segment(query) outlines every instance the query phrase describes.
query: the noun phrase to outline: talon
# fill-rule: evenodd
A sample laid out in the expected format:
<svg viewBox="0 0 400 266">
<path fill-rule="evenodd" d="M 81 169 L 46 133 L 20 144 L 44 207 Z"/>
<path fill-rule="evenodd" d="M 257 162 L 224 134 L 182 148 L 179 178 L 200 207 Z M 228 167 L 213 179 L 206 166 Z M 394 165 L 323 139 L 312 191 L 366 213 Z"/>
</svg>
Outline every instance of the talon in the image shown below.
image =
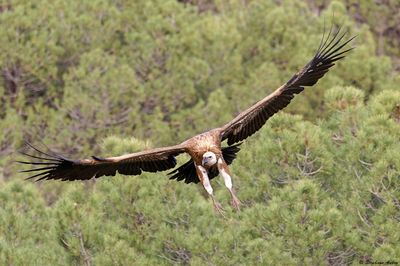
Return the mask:
<svg viewBox="0 0 400 266">
<path fill-rule="evenodd" d="M 240 209 L 240 205 L 242 204 L 238 198 L 236 196 L 232 195 L 232 198 L 231 203 L 232 207 L 236 209 L 239 213 Z"/>
<path fill-rule="evenodd" d="M 226 216 L 224 215 L 225 213 L 224 209 L 223 209 L 221 204 L 219 202 L 215 201 L 213 201 L 214 208 L 216 212 L 224 217 Z"/>
</svg>

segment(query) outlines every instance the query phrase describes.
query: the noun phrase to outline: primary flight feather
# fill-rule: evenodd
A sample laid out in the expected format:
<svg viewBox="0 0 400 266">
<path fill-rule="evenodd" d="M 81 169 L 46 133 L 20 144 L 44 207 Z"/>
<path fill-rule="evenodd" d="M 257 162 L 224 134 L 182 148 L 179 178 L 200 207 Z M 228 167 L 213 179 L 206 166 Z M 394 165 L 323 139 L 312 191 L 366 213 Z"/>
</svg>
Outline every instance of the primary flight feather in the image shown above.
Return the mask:
<svg viewBox="0 0 400 266">
<path fill-rule="evenodd" d="M 313 58 L 299 71 L 284 84 L 269 95 L 238 115 L 226 125 L 195 136 L 177 145 L 138 152 L 115 157 L 101 158 L 93 155 L 91 159 L 73 160 L 52 152 L 44 152 L 28 143 L 29 147 L 37 152 L 39 156 L 23 153 L 26 156 L 30 157 L 34 161 L 18 161 L 19 163 L 37 166 L 37 168 L 21 171 L 34 173 L 28 179 L 44 180 L 57 179 L 65 181 L 84 180 L 105 176 L 114 176 L 117 172 L 126 175 L 139 175 L 143 172 L 152 172 L 163 171 L 174 168 L 177 164 L 175 157 L 183 153 L 188 153 L 192 159 L 169 173 L 171 179 L 183 180 L 187 183 L 201 183 L 210 196 L 217 211 L 222 212 L 221 206 L 215 199 L 210 180 L 220 174 L 232 197 L 232 205 L 239 210 L 240 202 L 234 193 L 231 176 L 228 166 L 236 158 L 236 154 L 240 149 L 240 142 L 253 134 L 261 128 L 269 118 L 288 105 L 295 95 L 303 91 L 305 86 L 312 86 L 329 71 L 335 62 L 343 58 L 345 53 L 354 48 L 345 48 L 348 43 L 352 41 L 354 37 L 344 40 L 346 33 L 340 34 L 340 27 L 334 34 L 331 27 L 327 37 L 323 36 L 320 44 Z M 221 147 L 221 143 L 227 139 L 228 147 Z"/>
</svg>

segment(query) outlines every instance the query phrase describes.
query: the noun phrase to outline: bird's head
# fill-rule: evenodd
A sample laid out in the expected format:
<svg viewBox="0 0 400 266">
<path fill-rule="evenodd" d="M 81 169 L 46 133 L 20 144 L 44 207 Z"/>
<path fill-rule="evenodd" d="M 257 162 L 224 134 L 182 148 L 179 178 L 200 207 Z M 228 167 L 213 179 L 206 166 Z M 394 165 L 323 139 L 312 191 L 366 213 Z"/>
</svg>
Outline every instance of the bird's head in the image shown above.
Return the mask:
<svg viewBox="0 0 400 266">
<path fill-rule="evenodd" d="M 217 163 L 217 159 L 215 154 L 213 152 L 209 151 L 203 154 L 202 165 L 206 167 L 209 167 Z"/>
</svg>

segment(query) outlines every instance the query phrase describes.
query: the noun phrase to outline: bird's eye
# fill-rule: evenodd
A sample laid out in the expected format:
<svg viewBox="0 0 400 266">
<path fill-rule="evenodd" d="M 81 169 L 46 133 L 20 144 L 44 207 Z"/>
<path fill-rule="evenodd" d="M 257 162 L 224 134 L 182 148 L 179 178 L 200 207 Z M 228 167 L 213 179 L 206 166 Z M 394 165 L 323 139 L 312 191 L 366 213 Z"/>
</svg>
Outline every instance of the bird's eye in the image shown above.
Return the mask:
<svg viewBox="0 0 400 266">
<path fill-rule="evenodd" d="M 207 157 L 211 159 L 213 157 L 211 156 Z"/>
</svg>

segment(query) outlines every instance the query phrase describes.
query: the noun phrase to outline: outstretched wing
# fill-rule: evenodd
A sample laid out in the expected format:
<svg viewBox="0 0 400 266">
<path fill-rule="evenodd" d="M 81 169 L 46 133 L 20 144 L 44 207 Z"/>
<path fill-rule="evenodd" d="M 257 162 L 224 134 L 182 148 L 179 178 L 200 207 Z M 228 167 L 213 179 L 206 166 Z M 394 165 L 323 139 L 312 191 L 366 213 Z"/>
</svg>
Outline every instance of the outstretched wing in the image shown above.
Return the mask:
<svg viewBox="0 0 400 266">
<path fill-rule="evenodd" d="M 312 60 L 308 63 L 287 82 L 275 91 L 240 114 L 227 124 L 221 128 L 221 134 L 222 140 L 228 139 L 228 145 L 238 142 L 245 139 L 253 134 L 261 128 L 267 120 L 280 110 L 286 107 L 294 97 L 294 95 L 299 93 L 304 90 L 304 86 L 312 86 L 322 77 L 328 72 L 329 68 L 333 66 L 335 62 L 343 58 L 345 53 L 354 48 L 344 49 L 344 47 L 356 37 L 354 36 L 344 41 L 342 41 L 347 32 L 339 35 L 340 27 L 331 37 L 332 27 L 326 39 L 323 36 L 319 47 Z"/>
<path fill-rule="evenodd" d="M 31 172 L 35 174 L 27 178 L 38 181 L 43 179 L 47 180 L 52 179 L 59 179 L 63 181 L 82 180 L 90 179 L 93 177 L 97 178 L 103 176 L 115 176 L 117 170 L 120 174 L 127 175 L 140 175 L 142 171 L 151 172 L 163 171 L 172 168 L 176 166 L 176 161 L 175 156 L 181 153 L 185 152 L 185 147 L 180 145 L 153 149 L 135 153 L 115 157 L 103 158 L 92 156 L 92 159 L 74 160 L 66 158 L 53 152 L 44 152 L 40 150 L 28 143 L 28 146 L 40 154 L 38 156 L 22 152 L 20 153 L 35 160 L 31 161 L 16 161 L 23 164 L 32 165 L 38 167 L 29 170 L 25 170 L 20 172 Z"/>
</svg>

